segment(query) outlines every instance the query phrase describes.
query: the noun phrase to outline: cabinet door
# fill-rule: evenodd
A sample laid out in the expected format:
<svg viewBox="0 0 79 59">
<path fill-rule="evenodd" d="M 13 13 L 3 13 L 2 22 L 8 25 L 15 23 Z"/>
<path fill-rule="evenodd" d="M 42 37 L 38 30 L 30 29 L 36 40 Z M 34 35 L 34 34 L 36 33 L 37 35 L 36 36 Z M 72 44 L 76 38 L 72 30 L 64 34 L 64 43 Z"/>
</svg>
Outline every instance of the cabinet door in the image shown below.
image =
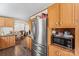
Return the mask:
<svg viewBox="0 0 79 59">
<path fill-rule="evenodd" d="M 53 5 L 49 7 L 48 8 L 48 25 L 50 28 L 59 26 L 59 4 L 55 4 Z"/>
<path fill-rule="evenodd" d="M 76 26 L 75 37 L 75 55 L 78 56 L 79 56 L 79 3 L 76 3 L 75 6 L 75 22 Z"/>
<path fill-rule="evenodd" d="M 9 41 L 10 45 L 10 46 L 14 46 L 15 44 L 15 36 L 10 36 L 9 39 L 10 43 Z"/>
<path fill-rule="evenodd" d="M 49 51 L 48 52 L 49 56 L 74 56 L 75 54 L 70 51 L 67 51 L 65 48 L 65 50 L 60 47 L 55 46 L 51 45 L 53 46 L 50 45 L 48 49 Z"/>
<path fill-rule="evenodd" d="M 74 26 L 75 25 L 74 18 L 74 4 L 70 4 L 66 3 L 68 4 L 65 3 L 64 4 L 60 4 L 60 22 L 61 26 L 66 27 Z"/>
<path fill-rule="evenodd" d="M 2 37 L 0 38 L 1 40 L 0 39 L 1 48 L 0 46 L 1 49 L 6 48 L 8 47 L 8 43 L 9 43 L 7 39 L 7 37 Z"/>
<path fill-rule="evenodd" d="M 8 48 L 9 46 L 9 38 L 8 37 L 4 37 L 5 42 L 4 45 L 5 43 L 5 48 Z"/>
<path fill-rule="evenodd" d="M 1 17 L 0 18 L 0 27 L 4 27 L 5 23 L 4 19 L 5 21 L 5 19 Z"/>
<path fill-rule="evenodd" d="M 54 56 L 55 55 L 53 51 L 52 51 L 53 49 L 51 48 L 53 47 L 49 45 L 48 48 L 48 56 Z"/>
<path fill-rule="evenodd" d="M 5 21 L 5 26 L 8 27 L 13 27 L 14 25 L 14 20 L 11 18 L 6 18 Z"/>
<path fill-rule="evenodd" d="M 29 40 L 30 38 L 30 51 L 32 48 L 32 38 L 30 36 Z"/>
<path fill-rule="evenodd" d="M 48 51 L 49 49 L 48 54 L 50 56 L 59 56 L 59 52 L 58 48 L 54 47 L 50 45 L 49 46 Z"/>
<path fill-rule="evenodd" d="M 75 23 L 78 27 L 79 25 L 79 3 L 74 4 L 75 6 Z"/>
<path fill-rule="evenodd" d="M 0 37 L 0 49 L 5 48 L 4 44 L 5 46 L 4 42 L 5 43 L 4 37 Z"/>
<path fill-rule="evenodd" d="M 71 52 L 61 50 L 59 54 L 61 56 L 74 56 L 75 54 Z"/>
<path fill-rule="evenodd" d="M 30 48 L 30 42 L 29 37 L 26 37 L 26 47 L 29 48 Z"/>
<path fill-rule="evenodd" d="M 22 40 L 22 45 L 25 47 L 30 49 L 31 51 L 32 47 L 32 39 L 30 37 L 26 37 L 26 38 Z"/>
<path fill-rule="evenodd" d="M 79 56 L 79 26 L 76 27 L 75 36 L 75 55 L 78 56 Z"/>
<path fill-rule="evenodd" d="M 29 19 L 29 21 L 28 22 L 30 31 L 32 31 L 32 20 L 34 19 Z"/>
<path fill-rule="evenodd" d="M 51 43 L 52 38 L 51 40 L 52 31 L 51 28 L 48 28 L 48 45 L 52 44 Z"/>
<path fill-rule="evenodd" d="M 59 56 L 74 56 L 75 54 L 74 53 L 70 51 L 64 50 L 61 49 L 59 53 Z"/>
</svg>

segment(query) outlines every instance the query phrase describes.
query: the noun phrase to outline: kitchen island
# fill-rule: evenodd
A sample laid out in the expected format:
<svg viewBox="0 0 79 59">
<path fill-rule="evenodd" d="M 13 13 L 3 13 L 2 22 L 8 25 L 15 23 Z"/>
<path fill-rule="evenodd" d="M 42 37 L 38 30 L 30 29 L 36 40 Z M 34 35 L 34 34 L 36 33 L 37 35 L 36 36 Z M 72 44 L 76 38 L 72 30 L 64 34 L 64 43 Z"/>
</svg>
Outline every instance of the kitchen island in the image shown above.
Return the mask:
<svg viewBox="0 0 79 59">
<path fill-rule="evenodd" d="M 14 46 L 15 46 L 15 35 L 11 34 L 9 35 L 0 35 L 0 49 L 3 49 L 8 48 Z"/>
</svg>

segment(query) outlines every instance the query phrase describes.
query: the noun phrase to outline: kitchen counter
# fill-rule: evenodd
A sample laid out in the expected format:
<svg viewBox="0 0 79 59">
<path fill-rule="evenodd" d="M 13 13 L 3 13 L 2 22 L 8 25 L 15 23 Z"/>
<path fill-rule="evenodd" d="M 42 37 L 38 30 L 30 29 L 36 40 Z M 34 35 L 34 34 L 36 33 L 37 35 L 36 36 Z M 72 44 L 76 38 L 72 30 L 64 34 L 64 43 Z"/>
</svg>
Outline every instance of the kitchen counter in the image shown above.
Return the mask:
<svg viewBox="0 0 79 59">
<path fill-rule="evenodd" d="M 0 37 L 12 36 L 16 36 L 13 34 L 10 34 L 6 35 L 0 35 Z"/>
</svg>

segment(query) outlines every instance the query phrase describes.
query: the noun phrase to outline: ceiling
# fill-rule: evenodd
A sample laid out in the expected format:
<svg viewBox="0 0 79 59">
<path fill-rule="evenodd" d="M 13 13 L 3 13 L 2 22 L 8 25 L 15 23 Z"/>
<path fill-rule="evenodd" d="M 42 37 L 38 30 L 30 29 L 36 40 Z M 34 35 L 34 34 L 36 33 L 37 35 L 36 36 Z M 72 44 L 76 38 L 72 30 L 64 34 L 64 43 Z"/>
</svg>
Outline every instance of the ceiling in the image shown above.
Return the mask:
<svg viewBox="0 0 79 59">
<path fill-rule="evenodd" d="M 40 11 L 48 7 L 51 3 L 0 3 L 0 16 L 4 16 L 11 17 L 19 19 L 28 20 L 28 18 L 34 14 L 35 14 Z"/>
</svg>

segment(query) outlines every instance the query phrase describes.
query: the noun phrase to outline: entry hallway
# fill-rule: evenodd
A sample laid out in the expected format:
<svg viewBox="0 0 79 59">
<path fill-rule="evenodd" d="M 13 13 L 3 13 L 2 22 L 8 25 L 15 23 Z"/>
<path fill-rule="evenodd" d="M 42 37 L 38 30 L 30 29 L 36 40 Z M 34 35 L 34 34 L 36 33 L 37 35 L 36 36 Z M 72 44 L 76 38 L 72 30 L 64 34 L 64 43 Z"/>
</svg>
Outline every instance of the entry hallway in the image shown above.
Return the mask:
<svg viewBox="0 0 79 59">
<path fill-rule="evenodd" d="M 30 50 L 23 47 L 21 41 L 20 42 L 15 44 L 17 45 L 15 46 L 1 50 L 0 51 L 0 56 L 30 56 L 31 55 L 31 51 Z"/>
</svg>

